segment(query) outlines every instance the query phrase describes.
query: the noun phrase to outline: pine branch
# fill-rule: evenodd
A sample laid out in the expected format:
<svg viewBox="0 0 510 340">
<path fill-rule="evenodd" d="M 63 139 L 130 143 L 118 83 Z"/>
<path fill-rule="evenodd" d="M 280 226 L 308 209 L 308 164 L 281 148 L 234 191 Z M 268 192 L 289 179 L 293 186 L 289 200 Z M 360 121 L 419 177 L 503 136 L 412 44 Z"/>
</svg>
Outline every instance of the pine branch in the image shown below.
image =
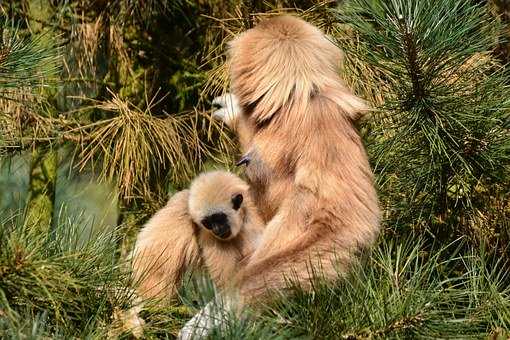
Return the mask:
<svg viewBox="0 0 510 340">
<path fill-rule="evenodd" d="M 32 88 L 42 86 L 48 86 L 53 76 L 57 75 L 60 69 L 59 54 L 59 49 L 49 40 L 49 36 L 44 34 L 31 35 L 23 37 L 17 26 L 4 18 L 0 18 L 0 30 L 3 32 L 0 43 L 0 94 L 7 89 L 24 88 Z"/>
<path fill-rule="evenodd" d="M 508 73 L 491 54 L 498 40 L 498 23 L 489 16 L 483 7 L 461 0 L 396 0 L 388 2 L 381 0 L 352 0 L 347 3 L 337 15 L 348 31 L 339 34 L 353 36 L 356 42 L 344 44 L 352 74 L 356 75 L 368 95 L 381 94 L 380 105 L 374 112 L 368 146 L 381 182 L 388 183 L 382 191 L 388 194 L 403 219 L 418 224 L 417 215 L 440 224 L 462 220 L 472 206 L 471 195 L 479 181 L 498 177 L 510 163 L 508 132 L 504 124 L 510 108 Z"/>
<path fill-rule="evenodd" d="M 409 99 L 412 103 L 421 102 L 425 97 L 425 91 L 423 83 L 421 66 L 418 63 L 418 53 L 415 38 L 411 29 L 407 26 L 406 22 L 401 15 L 398 19 L 399 32 L 401 36 L 403 49 L 407 59 L 406 63 L 408 67 L 408 71 L 412 84 L 413 96 Z"/>
</svg>

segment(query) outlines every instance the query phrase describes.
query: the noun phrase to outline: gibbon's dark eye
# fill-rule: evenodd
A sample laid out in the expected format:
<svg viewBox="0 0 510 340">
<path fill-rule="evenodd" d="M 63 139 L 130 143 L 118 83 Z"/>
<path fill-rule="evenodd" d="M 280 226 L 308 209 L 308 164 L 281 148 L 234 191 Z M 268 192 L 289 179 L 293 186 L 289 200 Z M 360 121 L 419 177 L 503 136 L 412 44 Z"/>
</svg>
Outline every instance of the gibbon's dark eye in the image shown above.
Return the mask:
<svg viewBox="0 0 510 340">
<path fill-rule="evenodd" d="M 201 222 L 202 226 L 207 229 L 210 230 L 212 229 L 212 225 L 210 223 L 208 219 L 203 219 Z"/>
<path fill-rule="evenodd" d="M 236 194 L 232 199 L 232 205 L 234 210 L 238 210 L 240 208 L 243 201 L 243 195 L 241 194 Z"/>
</svg>

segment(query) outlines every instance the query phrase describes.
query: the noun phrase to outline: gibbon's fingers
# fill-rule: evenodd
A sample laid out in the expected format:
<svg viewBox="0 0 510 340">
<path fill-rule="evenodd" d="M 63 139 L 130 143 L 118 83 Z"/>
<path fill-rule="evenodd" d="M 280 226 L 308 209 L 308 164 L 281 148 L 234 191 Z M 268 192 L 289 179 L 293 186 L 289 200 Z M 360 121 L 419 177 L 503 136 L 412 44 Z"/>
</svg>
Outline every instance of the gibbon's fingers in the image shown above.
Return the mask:
<svg viewBox="0 0 510 340">
<path fill-rule="evenodd" d="M 241 111 L 237 97 L 235 95 L 228 93 L 223 95 L 215 98 L 212 102 L 213 106 L 217 106 L 221 107 L 213 112 L 212 117 L 223 122 L 232 128 L 236 119 L 239 115 Z"/>
<path fill-rule="evenodd" d="M 120 323 L 120 327 L 123 332 L 131 332 L 134 338 L 139 339 L 143 337 L 144 331 L 145 322 L 139 315 L 142 309 L 141 304 L 124 311 L 118 310 L 114 310 L 113 316 L 113 320 L 118 323 Z"/>
</svg>

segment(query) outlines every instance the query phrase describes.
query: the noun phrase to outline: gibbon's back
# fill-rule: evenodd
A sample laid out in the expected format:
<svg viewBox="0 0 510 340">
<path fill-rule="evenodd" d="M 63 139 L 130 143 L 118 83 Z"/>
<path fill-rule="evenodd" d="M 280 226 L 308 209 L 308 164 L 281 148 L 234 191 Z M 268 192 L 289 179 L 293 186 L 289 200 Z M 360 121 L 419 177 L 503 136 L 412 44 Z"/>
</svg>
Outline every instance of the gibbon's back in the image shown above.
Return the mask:
<svg viewBox="0 0 510 340">
<path fill-rule="evenodd" d="M 291 16 L 281 16 L 268 19 L 240 35 L 230 43 L 232 93 L 238 97 L 243 113 L 243 118 L 250 122 L 253 135 L 246 148 L 256 155 L 255 166 L 248 166 L 247 174 L 253 187 L 265 185 L 263 189 L 257 188 L 261 211 L 270 211 L 274 213 L 282 209 L 283 202 L 304 214 L 298 220 L 322 226 L 347 247 L 367 245 L 375 239 L 379 229 L 379 208 L 371 171 L 362 141 L 353 123 L 367 107 L 364 101 L 352 93 L 345 85 L 339 74 L 342 55 L 342 51 L 318 29 L 302 20 Z M 326 244 L 333 241 L 323 240 Z"/>
</svg>

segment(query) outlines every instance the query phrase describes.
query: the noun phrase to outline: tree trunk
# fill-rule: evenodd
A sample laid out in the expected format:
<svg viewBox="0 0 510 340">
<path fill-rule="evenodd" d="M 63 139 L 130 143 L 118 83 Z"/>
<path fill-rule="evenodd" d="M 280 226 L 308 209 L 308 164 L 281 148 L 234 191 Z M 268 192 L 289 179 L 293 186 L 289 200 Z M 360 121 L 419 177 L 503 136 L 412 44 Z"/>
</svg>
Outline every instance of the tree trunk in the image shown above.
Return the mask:
<svg viewBox="0 0 510 340">
<path fill-rule="evenodd" d="M 30 169 L 26 221 L 31 226 L 38 229 L 42 232 L 49 232 L 53 222 L 53 218 L 58 162 L 58 152 L 49 145 L 37 145 L 33 151 Z M 29 4 L 30 26 L 34 32 L 42 32 L 44 28 L 41 23 L 46 21 L 52 17 L 50 0 L 31 0 Z M 44 90 L 43 96 L 52 97 L 50 93 L 55 91 L 51 89 Z M 52 114 L 53 110 L 49 110 L 48 114 Z"/>
<path fill-rule="evenodd" d="M 58 163 L 58 156 L 56 151 L 43 146 L 38 146 L 33 150 L 30 171 L 27 208 L 26 222 L 34 228 L 38 228 L 40 232 L 49 232 L 52 226 L 55 197 L 55 192 Z"/>
</svg>

